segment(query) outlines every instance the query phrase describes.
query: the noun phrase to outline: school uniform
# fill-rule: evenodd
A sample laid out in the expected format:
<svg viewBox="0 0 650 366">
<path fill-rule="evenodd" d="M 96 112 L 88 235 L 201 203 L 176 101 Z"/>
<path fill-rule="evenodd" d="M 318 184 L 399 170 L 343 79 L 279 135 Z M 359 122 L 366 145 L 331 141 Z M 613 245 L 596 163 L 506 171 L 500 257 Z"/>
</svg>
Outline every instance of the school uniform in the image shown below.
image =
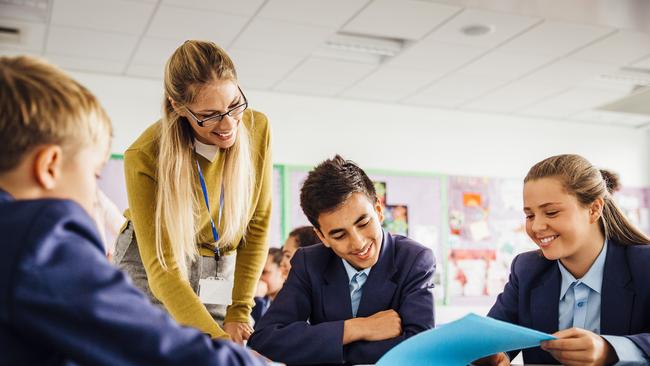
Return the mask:
<svg viewBox="0 0 650 366">
<path fill-rule="evenodd" d="M 253 357 L 240 347 L 224 341 L 213 341 L 196 330 L 179 326 L 165 313 L 151 304 L 144 295 L 130 284 L 122 273 L 107 262 L 99 235 L 93 221 L 80 206 L 71 201 L 51 199 L 31 200 L 15 200 L 7 193 L 0 190 L 0 299 L 0 365 L 215 365 L 263 365 L 261 361 Z"/>
<path fill-rule="evenodd" d="M 374 363 L 386 352 L 405 339 L 418 333 L 434 327 L 433 277 L 435 270 L 435 261 L 431 250 L 405 237 L 384 233 L 379 259 L 371 268 L 349 275 L 344 261 L 330 249 L 321 244 L 300 248 L 291 260 L 292 267 L 287 280 L 266 314 L 255 327 L 255 331 L 248 342 L 249 346 L 273 360 L 290 364 L 363 364 Z M 394 309 L 401 317 L 403 333 L 397 337 L 377 342 L 358 341 L 346 345 L 342 344 L 344 321 L 355 317 L 366 317 L 387 309 Z"/>
<path fill-rule="evenodd" d="M 618 356 L 621 364 L 648 364 L 650 356 L 650 287 L 647 282 L 650 277 L 650 245 L 625 246 L 609 239 L 589 270 L 581 279 L 576 280 L 558 260 L 547 260 L 537 251 L 528 252 L 517 256 L 512 263 L 509 281 L 488 314 L 490 317 L 549 333 L 573 327 L 579 327 L 602 335 L 612 345 Z M 523 350 L 524 363 L 536 364 L 555 364 L 559 363 L 547 352 L 538 347 Z M 509 353 L 510 358 L 516 357 L 517 351 Z"/>
</svg>

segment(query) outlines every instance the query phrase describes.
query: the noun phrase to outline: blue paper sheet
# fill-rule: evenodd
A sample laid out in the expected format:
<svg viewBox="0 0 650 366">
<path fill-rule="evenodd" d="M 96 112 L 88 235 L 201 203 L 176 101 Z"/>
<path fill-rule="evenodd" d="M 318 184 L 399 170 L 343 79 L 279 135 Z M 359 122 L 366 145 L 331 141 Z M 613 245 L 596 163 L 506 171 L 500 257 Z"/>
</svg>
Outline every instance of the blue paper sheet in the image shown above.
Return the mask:
<svg viewBox="0 0 650 366">
<path fill-rule="evenodd" d="M 522 349 L 539 346 L 541 341 L 557 339 L 551 335 L 524 327 L 470 313 L 462 318 L 434 329 L 429 330 L 412 337 L 401 343 L 389 351 L 377 362 L 377 366 L 399 365 L 420 366 L 431 365 L 454 366 L 464 366 L 479 358 L 500 352 Z"/>
</svg>

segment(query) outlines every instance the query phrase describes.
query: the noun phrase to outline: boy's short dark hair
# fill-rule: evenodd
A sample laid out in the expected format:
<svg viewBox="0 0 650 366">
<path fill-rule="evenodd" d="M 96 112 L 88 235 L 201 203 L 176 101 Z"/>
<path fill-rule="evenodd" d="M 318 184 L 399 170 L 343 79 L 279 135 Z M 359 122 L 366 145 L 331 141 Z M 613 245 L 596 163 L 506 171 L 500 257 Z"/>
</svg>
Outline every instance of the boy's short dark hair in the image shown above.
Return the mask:
<svg viewBox="0 0 650 366">
<path fill-rule="evenodd" d="M 268 255 L 269 258 L 271 258 L 272 262 L 276 264 L 279 267 L 281 263 L 283 258 L 283 253 L 281 249 L 279 248 L 269 248 Z"/>
<path fill-rule="evenodd" d="M 298 248 L 304 247 L 319 243 L 320 241 L 314 230 L 314 226 L 303 226 L 296 228 L 289 233 L 288 237 L 294 237 L 296 241 Z"/>
<path fill-rule="evenodd" d="M 300 201 L 302 210 L 314 227 L 320 229 L 318 218 L 322 213 L 333 211 L 343 203 L 354 193 L 363 193 L 373 203 L 377 201 L 376 192 L 373 183 L 361 168 L 352 161 L 343 159 L 339 154 L 333 158 L 324 161 L 310 171 L 301 189 Z"/>
</svg>

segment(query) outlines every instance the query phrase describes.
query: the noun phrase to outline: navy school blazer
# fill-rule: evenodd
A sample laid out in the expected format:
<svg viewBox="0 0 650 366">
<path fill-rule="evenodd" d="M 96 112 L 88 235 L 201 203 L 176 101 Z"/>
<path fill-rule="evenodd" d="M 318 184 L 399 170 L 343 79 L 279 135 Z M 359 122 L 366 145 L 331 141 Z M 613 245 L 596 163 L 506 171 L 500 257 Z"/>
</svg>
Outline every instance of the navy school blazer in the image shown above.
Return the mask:
<svg viewBox="0 0 650 366">
<path fill-rule="evenodd" d="M 377 342 L 359 341 L 342 346 L 344 320 L 352 318 L 351 300 L 349 289 L 349 279 L 341 259 L 330 249 L 321 244 L 299 249 L 291 260 L 292 267 L 287 280 L 266 314 L 255 327 L 255 331 L 248 342 L 249 346 L 273 360 L 291 365 L 302 364 L 363 364 L 374 363 L 386 352 L 403 340 L 418 333 L 434 327 L 433 277 L 435 270 L 435 261 L 431 250 L 403 236 L 394 236 L 385 232 L 379 260 L 372 268 L 365 284 L 357 313 L 357 317 L 367 317 L 380 311 L 394 309 L 401 317 L 403 332 L 400 336 Z"/>
<path fill-rule="evenodd" d="M 141 292 L 132 286 L 124 275 L 107 261 L 94 223 L 82 208 L 72 201 L 60 200 L 16 200 L 0 189 L 0 340 L 0 365 L 107 365 L 264 365 L 261 361 L 230 342 L 213 340 L 194 329 L 179 326 L 165 312 L 151 304 Z"/>
<path fill-rule="evenodd" d="M 627 337 L 639 347 L 646 357 L 650 357 L 650 245 L 624 246 L 610 239 L 604 267 L 601 300 L 601 334 Z M 488 316 L 548 333 L 558 332 L 559 324 L 559 299 L 561 283 L 561 274 L 556 261 L 547 260 L 537 250 L 517 255 L 512 263 L 509 281 L 489 312 Z M 548 352 L 537 347 L 523 350 L 524 362 L 528 364 L 559 364 Z M 509 354 L 512 359 L 517 355 L 518 351 Z"/>
</svg>

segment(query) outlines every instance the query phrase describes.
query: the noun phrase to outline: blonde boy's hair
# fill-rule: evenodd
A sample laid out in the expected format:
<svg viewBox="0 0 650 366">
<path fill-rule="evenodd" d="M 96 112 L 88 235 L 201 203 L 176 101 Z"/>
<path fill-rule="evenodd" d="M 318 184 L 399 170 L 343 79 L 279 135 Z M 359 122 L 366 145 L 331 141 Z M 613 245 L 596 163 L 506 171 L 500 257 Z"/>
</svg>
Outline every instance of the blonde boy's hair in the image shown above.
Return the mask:
<svg viewBox="0 0 650 366">
<path fill-rule="evenodd" d="M 0 174 L 14 169 L 28 152 L 40 145 L 49 144 L 58 144 L 67 152 L 94 144 L 98 144 L 108 140 L 112 134 L 112 128 L 108 116 L 94 95 L 59 69 L 38 59 L 26 56 L 0 57 Z"/>
</svg>

